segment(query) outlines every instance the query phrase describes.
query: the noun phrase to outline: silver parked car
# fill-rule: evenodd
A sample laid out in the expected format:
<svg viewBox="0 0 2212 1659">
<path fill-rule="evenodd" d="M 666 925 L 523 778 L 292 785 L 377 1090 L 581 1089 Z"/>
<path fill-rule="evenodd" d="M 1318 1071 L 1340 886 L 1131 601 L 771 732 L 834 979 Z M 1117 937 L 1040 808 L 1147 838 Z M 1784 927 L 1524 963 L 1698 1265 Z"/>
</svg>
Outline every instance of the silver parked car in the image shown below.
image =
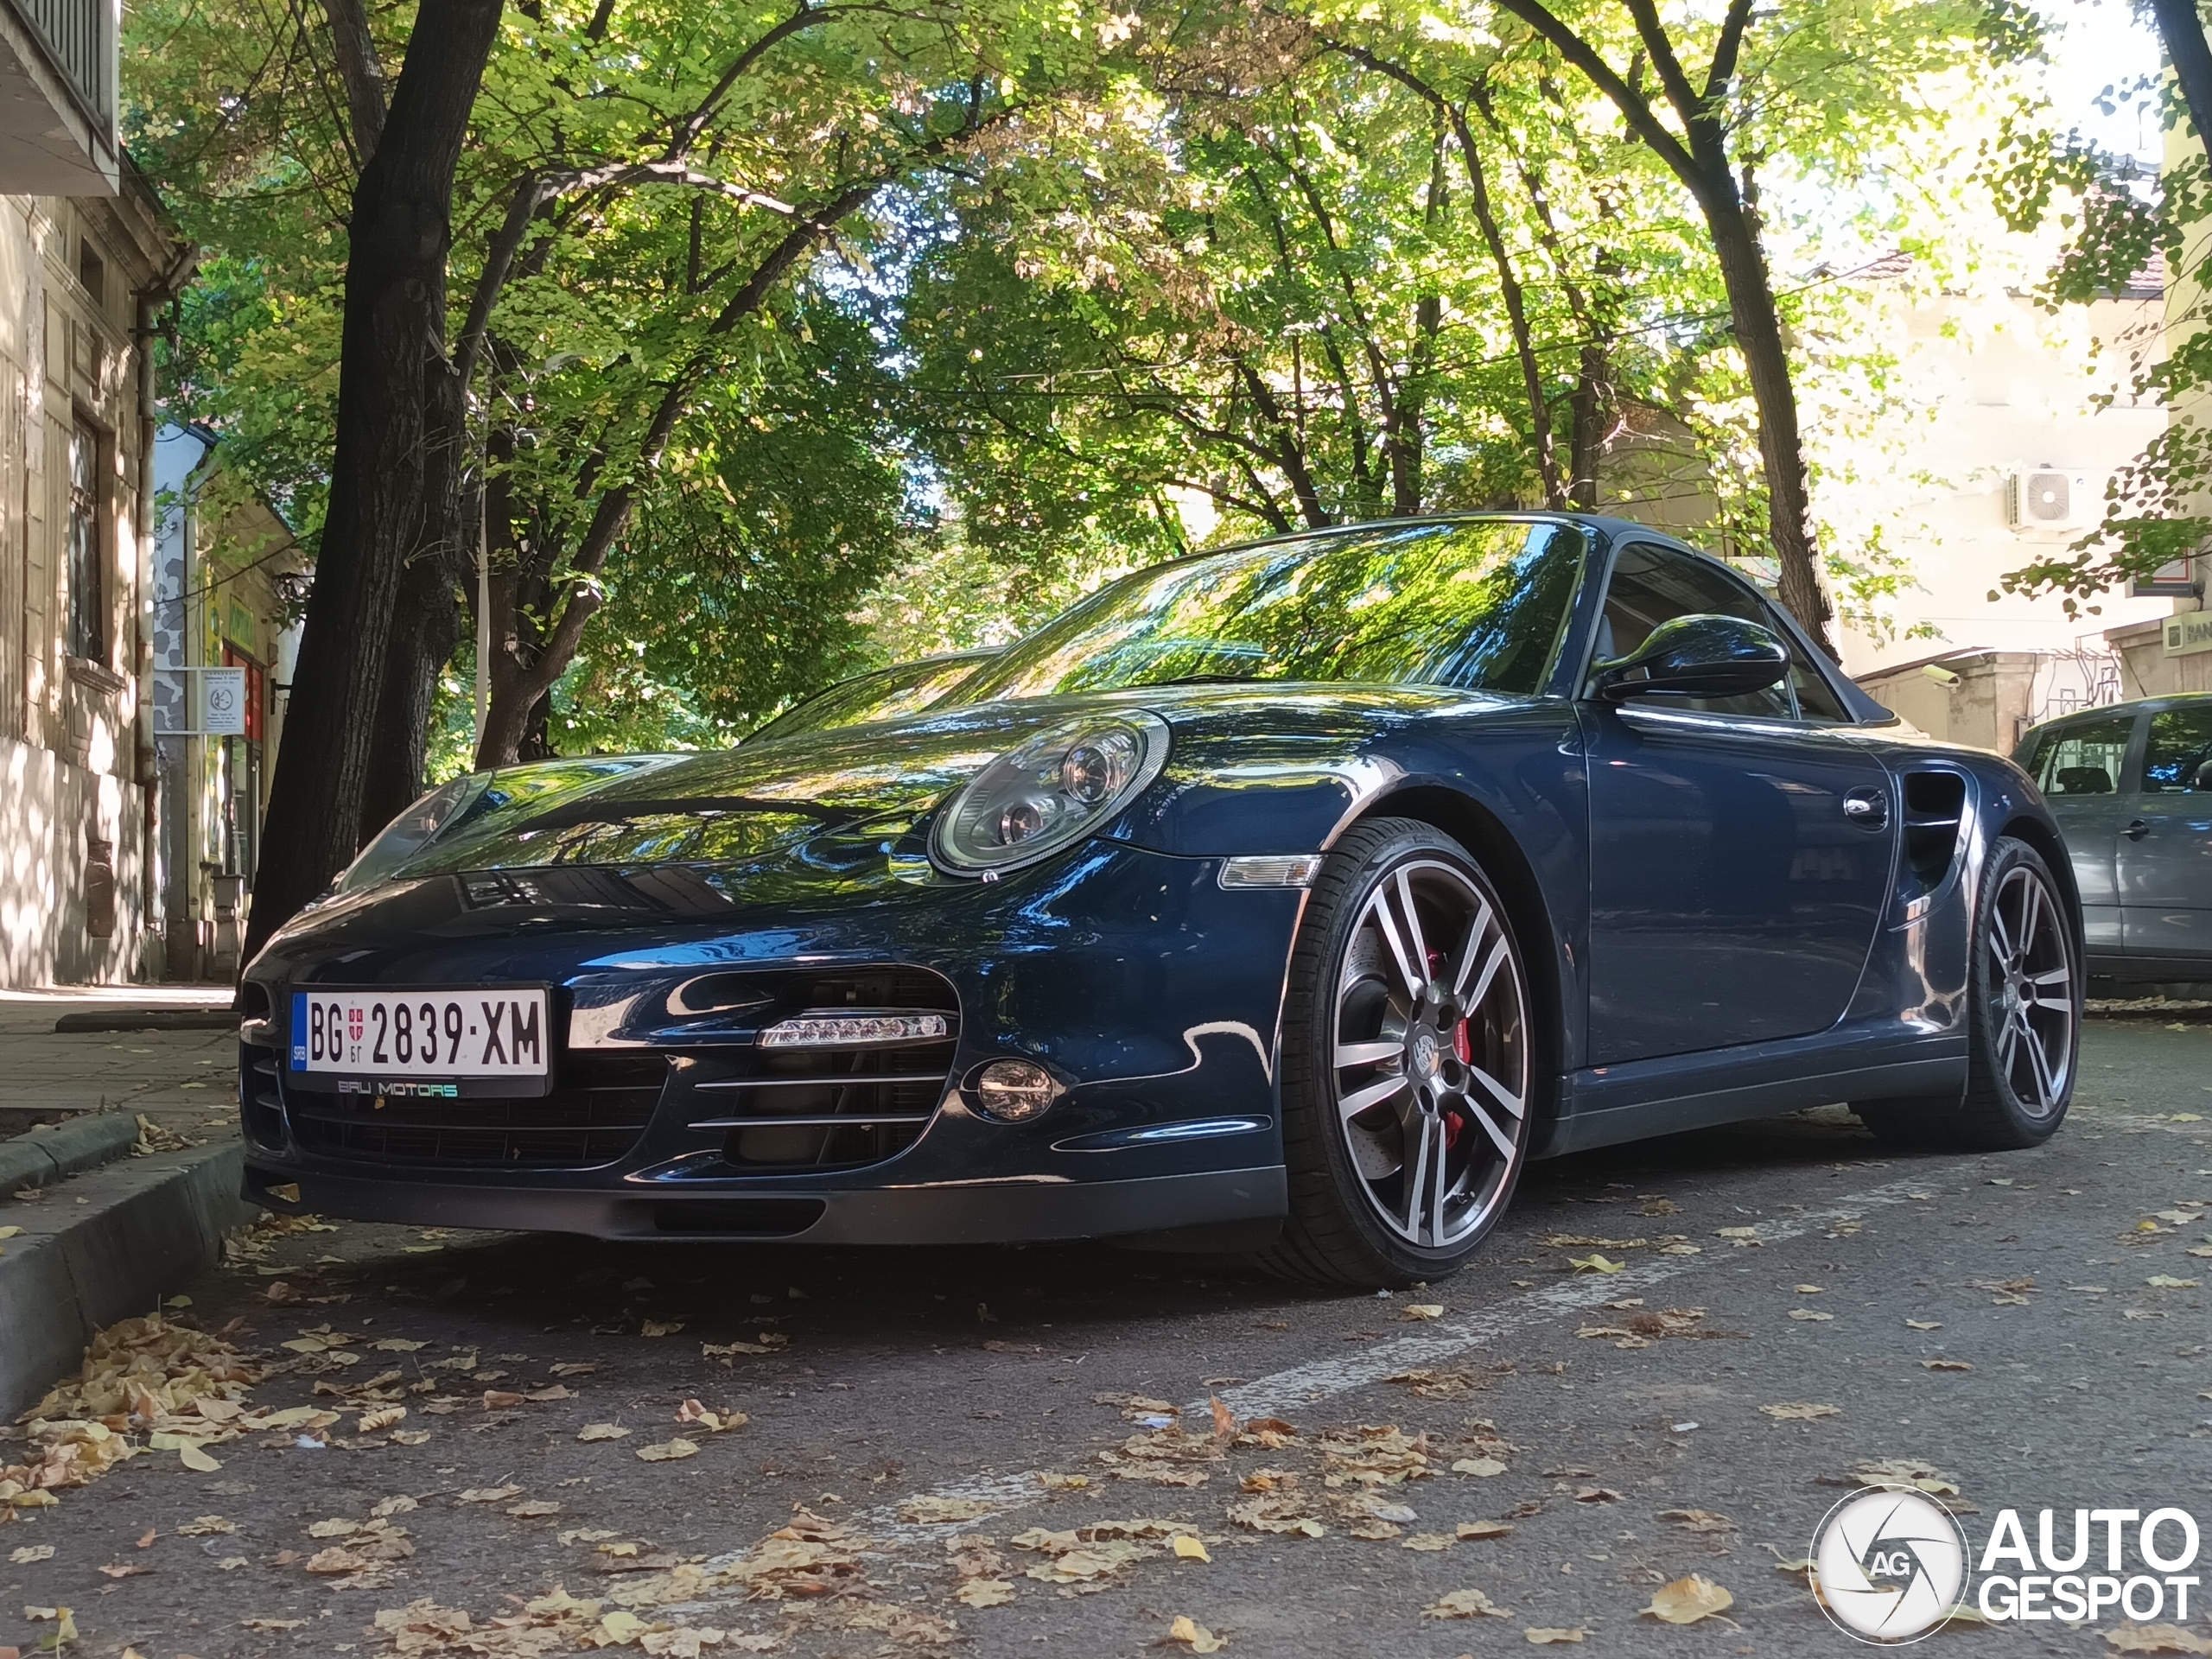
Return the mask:
<svg viewBox="0 0 2212 1659">
<path fill-rule="evenodd" d="M 2089 709 L 2031 728 L 2022 739 L 2013 758 L 2039 785 L 2067 841 L 2082 901 L 2089 975 L 2137 982 L 2212 980 L 2212 694 L 2193 694 L 2144 700 Z"/>
</svg>

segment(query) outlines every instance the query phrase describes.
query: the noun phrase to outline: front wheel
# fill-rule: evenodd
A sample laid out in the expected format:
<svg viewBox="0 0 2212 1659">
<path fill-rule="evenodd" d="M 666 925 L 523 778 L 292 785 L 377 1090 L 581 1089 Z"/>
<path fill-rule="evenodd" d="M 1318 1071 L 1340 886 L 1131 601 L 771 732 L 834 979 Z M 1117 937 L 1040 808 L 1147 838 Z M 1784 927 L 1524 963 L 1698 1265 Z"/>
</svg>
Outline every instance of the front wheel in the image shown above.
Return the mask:
<svg viewBox="0 0 2212 1659">
<path fill-rule="evenodd" d="M 1868 1102 L 1853 1109 L 1877 1137 L 1891 1145 L 1986 1151 L 2026 1148 L 2049 1140 L 2064 1119 L 2076 1077 L 2083 992 L 2075 934 L 2049 866 L 2028 843 L 2005 836 L 1994 842 L 1984 871 L 1977 911 L 1966 1014 L 1969 1040 L 1968 1082 L 1961 1097 Z"/>
<path fill-rule="evenodd" d="M 1538 1077 L 1523 957 L 1511 924 L 1486 875 L 1458 844 L 1425 823 L 1386 818 L 1351 831 L 1329 855 L 1313 889 L 1293 957 L 1286 1013 L 1282 1089 L 1291 1211 L 1281 1239 L 1262 1259 L 1272 1269 L 1300 1280 L 1373 1288 L 1438 1280 L 1458 1269 L 1504 1212 L 1528 1154 Z"/>
</svg>

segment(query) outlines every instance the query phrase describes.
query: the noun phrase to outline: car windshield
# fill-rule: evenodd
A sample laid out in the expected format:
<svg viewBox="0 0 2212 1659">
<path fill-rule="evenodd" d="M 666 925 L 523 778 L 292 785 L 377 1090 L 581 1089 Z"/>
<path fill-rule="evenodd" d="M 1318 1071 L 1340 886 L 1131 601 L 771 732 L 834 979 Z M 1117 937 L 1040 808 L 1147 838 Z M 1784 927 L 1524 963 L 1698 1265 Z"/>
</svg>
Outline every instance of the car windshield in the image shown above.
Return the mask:
<svg viewBox="0 0 2212 1659">
<path fill-rule="evenodd" d="M 1014 646 L 957 690 L 951 700 L 963 703 L 1176 683 L 1286 680 L 1437 685 L 1525 695 L 1541 687 L 1573 594 L 1586 539 L 1573 525 L 1499 519 L 1385 526 L 1276 541 L 1152 568 L 1112 583 Z"/>
</svg>

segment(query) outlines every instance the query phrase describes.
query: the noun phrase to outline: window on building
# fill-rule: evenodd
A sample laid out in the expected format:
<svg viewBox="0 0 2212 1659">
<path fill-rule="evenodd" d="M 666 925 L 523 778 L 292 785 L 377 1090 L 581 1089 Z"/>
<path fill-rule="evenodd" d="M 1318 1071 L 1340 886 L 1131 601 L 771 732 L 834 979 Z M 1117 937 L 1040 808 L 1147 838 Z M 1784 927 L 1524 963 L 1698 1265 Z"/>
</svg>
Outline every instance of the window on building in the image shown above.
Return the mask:
<svg viewBox="0 0 2212 1659">
<path fill-rule="evenodd" d="M 78 270 L 80 283 L 98 307 L 105 305 L 105 264 L 89 238 L 84 238 L 80 240 Z"/>
<path fill-rule="evenodd" d="M 73 426 L 70 440 L 67 538 L 67 583 L 68 650 L 73 656 L 106 665 L 109 660 L 105 537 L 99 464 L 102 446 L 99 432 L 81 420 Z"/>
</svg>

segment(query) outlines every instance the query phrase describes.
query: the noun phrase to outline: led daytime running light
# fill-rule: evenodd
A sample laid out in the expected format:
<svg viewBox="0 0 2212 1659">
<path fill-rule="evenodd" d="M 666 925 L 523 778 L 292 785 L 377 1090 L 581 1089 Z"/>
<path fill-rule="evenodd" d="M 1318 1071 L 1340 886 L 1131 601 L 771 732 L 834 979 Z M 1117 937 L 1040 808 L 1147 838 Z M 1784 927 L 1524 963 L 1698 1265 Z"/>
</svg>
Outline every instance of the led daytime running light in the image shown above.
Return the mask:
<svg viewBox="0 0 2212 1659">
<path fill-rule="evenodd" d="M 772 1048 L 848 1047 L 860 1045 L 907 1043 L 941 1039 L 948 1034 L 948 1020 L 940 1014 L 868 1013 L 829 1015 L 809 1014 L 785 1020 L 760 1032 L 758 1046 Z"/>
</svg>

